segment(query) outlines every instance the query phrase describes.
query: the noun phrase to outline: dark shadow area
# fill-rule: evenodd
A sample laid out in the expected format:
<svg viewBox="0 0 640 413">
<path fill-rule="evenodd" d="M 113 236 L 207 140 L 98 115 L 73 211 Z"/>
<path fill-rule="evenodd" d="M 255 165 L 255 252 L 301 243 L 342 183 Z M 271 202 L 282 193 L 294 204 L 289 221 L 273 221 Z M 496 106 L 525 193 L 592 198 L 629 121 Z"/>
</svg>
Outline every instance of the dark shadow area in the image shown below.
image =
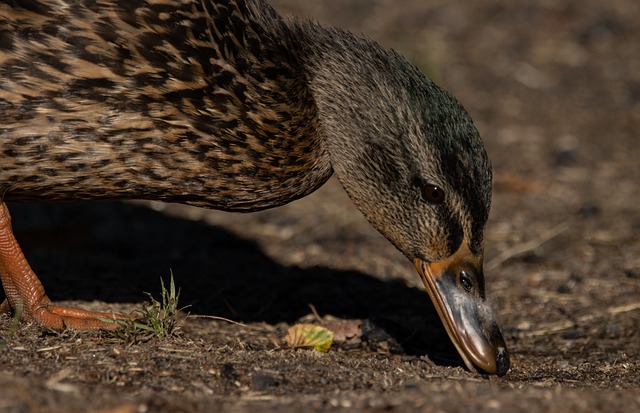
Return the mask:
<svg viewBox="0 0 640 413">
<path fill-rule="evenodd" d="M 74 205 L 36 205 L 14 204 L 9 206 L 12 213 L 15 234 L 32 266 L 42 281 L 51 300 L 98 300 L 108 302 L 139 302 L 146 299 L 144 291 L 159 296 L 161 276 L 167 281 L 172 271 L 177 285 L 181 290 L 181 305 L 189 305 L 191 313 L 216 315 L 244 322 L 291 323 L 310 312 L 309 304 L 313 304 L 320 314 L 368 320 L 399 343 L 404 354 L 419 355 L 428 354 L 431 359 L 448 364 L 461 363 L 426 293 L 419 289 L 406 286 L 402 281 L 384 281 L 363 273 L 318 267 L 304 269 L 282 266 L 265 255 L 257 244 L 221 228 L 198 222 L 171 217 L 144 207 L 121 203 L 94 203 Z"/>
</svg>

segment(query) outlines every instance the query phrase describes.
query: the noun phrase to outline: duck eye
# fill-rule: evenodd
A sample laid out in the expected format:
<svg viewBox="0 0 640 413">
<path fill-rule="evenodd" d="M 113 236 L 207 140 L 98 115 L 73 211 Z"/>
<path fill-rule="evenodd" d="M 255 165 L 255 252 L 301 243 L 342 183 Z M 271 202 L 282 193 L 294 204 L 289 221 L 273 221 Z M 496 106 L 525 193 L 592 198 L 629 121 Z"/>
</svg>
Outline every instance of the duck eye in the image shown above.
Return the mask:
<svg viewBox="0 0 640 413">
<path fill-rule="evenodd" d="M 468 274 L 464 271 L 463 270 L 460 274 L 460 283 L 466 292 L 470 293 L 472 291 L 473 287 L 473 282 Z"/>
<path fill-rule="evenodd" d="M 442 203 L 445 199 L 445 193 L 443 189 L 436 185 L 432 184 L 424 184 L 421 189 L 422 198 L 427 202 L 434 204 L 438 204 Z"/>
</svg>

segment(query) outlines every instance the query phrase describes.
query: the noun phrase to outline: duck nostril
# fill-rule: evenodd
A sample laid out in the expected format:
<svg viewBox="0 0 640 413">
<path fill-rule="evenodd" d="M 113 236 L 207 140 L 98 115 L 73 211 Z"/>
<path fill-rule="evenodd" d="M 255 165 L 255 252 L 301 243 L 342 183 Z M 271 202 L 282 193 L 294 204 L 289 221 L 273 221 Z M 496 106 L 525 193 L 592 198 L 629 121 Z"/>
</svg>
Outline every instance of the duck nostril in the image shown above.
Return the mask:
<svg viewBox="0 0 640 413">
<path fill-rule="evenodd" d="M 497 349 L 496 366 L 496 374 L 500 377 L 504 376 L 510 368 L 510 364 L 509 355 L 506 347 L 500 347 Z"/>
</svg>

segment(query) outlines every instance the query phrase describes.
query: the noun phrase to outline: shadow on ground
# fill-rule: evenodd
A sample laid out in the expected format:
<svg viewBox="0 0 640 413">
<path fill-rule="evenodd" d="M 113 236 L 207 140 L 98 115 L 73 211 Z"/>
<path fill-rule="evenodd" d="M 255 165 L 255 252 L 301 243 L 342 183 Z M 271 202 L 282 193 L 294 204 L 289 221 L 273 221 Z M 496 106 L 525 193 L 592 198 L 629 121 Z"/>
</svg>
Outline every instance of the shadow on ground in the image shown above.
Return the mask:
<svg viewBox="0 0 640 413">
<path fill-rule="evenodd" d="M 409 355 L 428 355 L 436 364 L 463 365 L 426 293 L 418 288 L 409 287 L 401 280 L 381 280 L 361 272 L 336 270 L 324 267 L 299 268 L 283 266 L 266 256 L 257 244 L 219 227 L 168 216 L 145 207 L 131 204 L 106 202 L 87 205 L 10 205 L 16 236 L 22 245 L 26 256 L 41 279 L 50 298 L 55 301 L 76 300 L 116 303 L 145 301 L 147 292 L 157 297 L 160 289 L 160 277 L 167 281 L 172 272 L 181 291 L 181 304 L 187 306 L 190 313 L 213 315 L 244 322 L 292 323 L 311 312 L 311 305 L 321 314 L 348 319 L 363 319 L 363 336 L 375 345 L 375 341 L 391 341 L 393 352 Z"/>
</svg>

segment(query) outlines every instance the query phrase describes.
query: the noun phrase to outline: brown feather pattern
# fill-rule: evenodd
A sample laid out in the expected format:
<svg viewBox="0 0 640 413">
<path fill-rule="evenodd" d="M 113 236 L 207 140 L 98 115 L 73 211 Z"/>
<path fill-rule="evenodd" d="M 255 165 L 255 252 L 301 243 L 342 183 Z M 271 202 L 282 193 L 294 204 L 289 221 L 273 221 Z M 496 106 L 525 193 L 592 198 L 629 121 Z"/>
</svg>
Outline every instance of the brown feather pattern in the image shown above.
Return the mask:
<svg viewBox="0 0 640 413">
<path fill-rule="evenodd" d="M 110 1 L 40 0 L 0 5 L 0 114 L 3 122 L 0 131 L 0 185 L 7 200 L 73 201 L 106 198 L 136 198 L 159 199 L 230 210 L 253 210 L 279 205 L 310 193 L 327 180 L 332 171 L 317 131 L 317 115 L 301 63 L 288 47 L 250 19 L 245 2 L 155 1 Z M 281 24 L 276 15 L 266 8 L 274 25 Z"/>
</svg>

